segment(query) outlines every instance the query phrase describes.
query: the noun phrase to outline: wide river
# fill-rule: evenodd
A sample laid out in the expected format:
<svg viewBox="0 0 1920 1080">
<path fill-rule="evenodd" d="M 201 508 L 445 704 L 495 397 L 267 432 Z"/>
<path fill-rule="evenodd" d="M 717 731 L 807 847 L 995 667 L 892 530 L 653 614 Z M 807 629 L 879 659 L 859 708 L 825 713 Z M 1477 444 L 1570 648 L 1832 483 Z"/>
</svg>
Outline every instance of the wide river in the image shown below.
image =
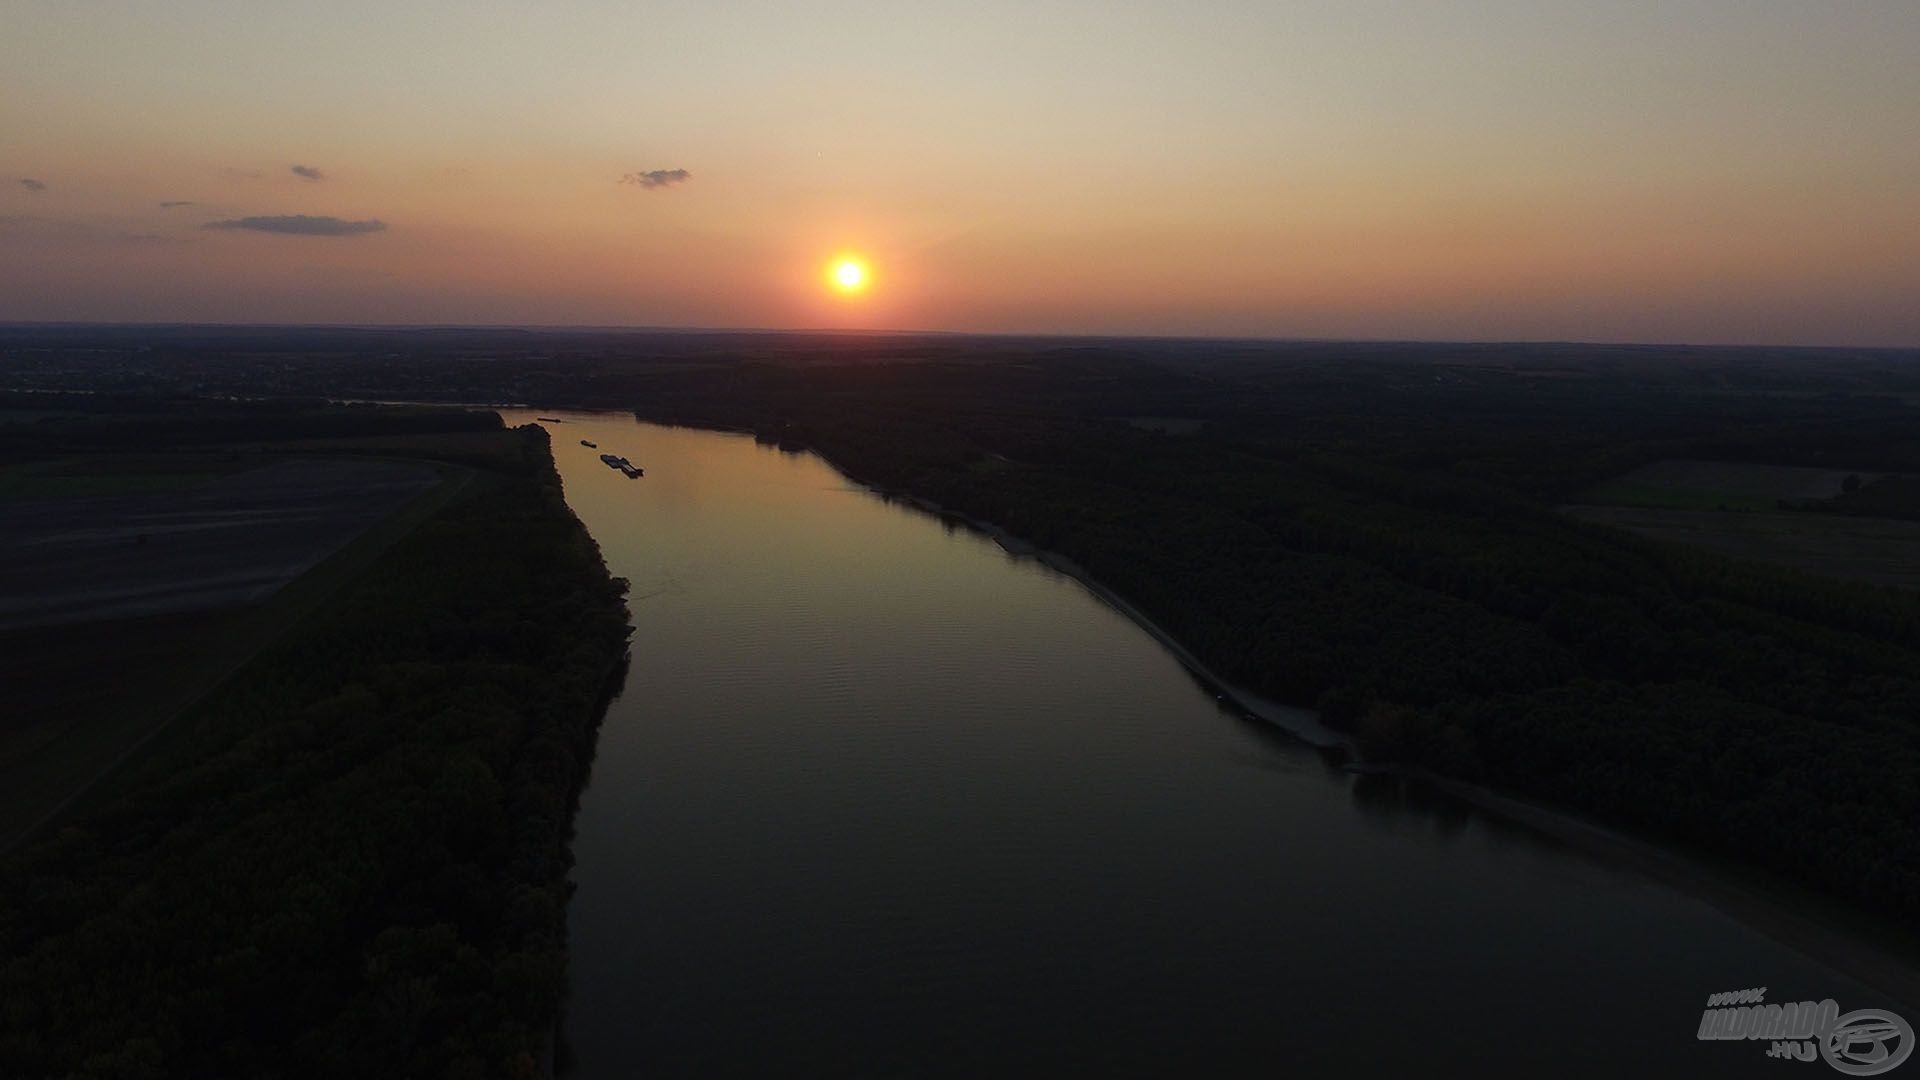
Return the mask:
<svg viewBox="0 0 1920 1080">
<path fill-rule="evenodd" d="M 631 589 L 632 668 L 605 721 L 577 824 L 567 1039 L 577 1075 L 979 1073 L 1066 1067 L 1135 1074 L 1241 1070 L 1293 1075 L 1680 1076 L 1827 1075 L 1828 1067 L 1766 1060 L 1766 1042 L 1700 1042 L 1694 1036 L 1709 993 L 1765 986 L 1769 1003 L 1835 997 L 1843 1013 L 1890 1001 L 1684 894 L 1391 779 L 1353 777 L 1279 731 L 1220 705 L 1155 639 L 1073 581 L 973 533 L 862 490 L 815 456 L 783 453 L 742 436 L 640 424 L 621 414 L 545 413 L 568 500 Z M 632 481 L 597 460 L 603 450 L 630 457 L 646 474 Z"/>
</svg>

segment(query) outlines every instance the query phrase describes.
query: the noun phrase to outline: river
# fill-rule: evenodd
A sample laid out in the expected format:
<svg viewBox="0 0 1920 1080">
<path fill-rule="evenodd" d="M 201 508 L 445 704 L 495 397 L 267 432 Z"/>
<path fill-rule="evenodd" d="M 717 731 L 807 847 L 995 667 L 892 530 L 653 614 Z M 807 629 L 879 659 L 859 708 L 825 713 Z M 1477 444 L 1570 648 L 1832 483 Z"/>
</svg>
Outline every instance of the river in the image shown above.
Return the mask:
<svg viewBox="0 0 1920 1080">
<path fill-rule="evenodd" d="M 1678 891 L 1396 779 L 1347 774 L 1306 745 L 1217 701 L 1152 637 L 1076 582 L 983 536 L 859 488 L 812 454 L 783 453 L 745 436 L 641 424 L 626 415 L 546 412 L 568 500 L 631 589 L 632 665 L 608 713 L 578 817 L 570 924 L 572 986 L 564 1033 L 576 1075 L 971 1073 L 1065 1067 L 1123 1073 L 1236 1070 L 1323 1075 L 1747 1075 L 1805 1068 L 1765 1060 L 1766 1043 L 1701 1043 L 1694 1035 L 1709 993 L 1766 986 L 1768 1002 L 1836 998 L 1842 1011 L 1889 1004 L 1878 993 Z M 597 460 L 602 451 L 628 456 L 646 472 L 633 481 Z"/>
</svg>

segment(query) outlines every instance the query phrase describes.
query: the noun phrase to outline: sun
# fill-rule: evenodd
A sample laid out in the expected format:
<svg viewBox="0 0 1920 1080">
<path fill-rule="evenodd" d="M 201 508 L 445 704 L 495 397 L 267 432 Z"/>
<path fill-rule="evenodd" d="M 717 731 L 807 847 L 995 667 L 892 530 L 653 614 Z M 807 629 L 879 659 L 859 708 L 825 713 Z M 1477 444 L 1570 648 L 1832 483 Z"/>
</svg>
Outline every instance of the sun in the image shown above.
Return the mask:
<svg viewBox="0 0 1920 1080">
<path fill-rule="evenodd" d="M 830 264 L 827 273 L 828 280 L 832 288 L 844 295 L 853 295 L 865 291 L 870 284 L 871 272 L 866 262 L 858 256 L 846 255 L 835 258 Z"/>
</svg>

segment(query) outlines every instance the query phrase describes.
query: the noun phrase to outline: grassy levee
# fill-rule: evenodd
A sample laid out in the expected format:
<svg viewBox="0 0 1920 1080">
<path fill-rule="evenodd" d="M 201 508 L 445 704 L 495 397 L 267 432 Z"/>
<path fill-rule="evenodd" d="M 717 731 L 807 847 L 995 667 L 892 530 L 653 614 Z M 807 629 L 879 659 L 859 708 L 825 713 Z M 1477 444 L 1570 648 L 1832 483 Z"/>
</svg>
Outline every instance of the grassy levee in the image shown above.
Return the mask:
<svg viewBox="0 0 1920 1080">
<path fill-rule="evenodd" d="M 564 992 L 569 821 L 593 751 L 605 685 L 627 648 L 623 583 L 609 577 L 595 545 L 564 503 L 543 432 L 501 432 L 523 452 L 438 489 L 434 507 L 419 503 L 291 598 L 304 609 L 252 658 L 64 814 L 59 825 L 0 859 L 0 1059 L 17 1075 L 149 1076 L 538 1075 Z"/>
</svg>

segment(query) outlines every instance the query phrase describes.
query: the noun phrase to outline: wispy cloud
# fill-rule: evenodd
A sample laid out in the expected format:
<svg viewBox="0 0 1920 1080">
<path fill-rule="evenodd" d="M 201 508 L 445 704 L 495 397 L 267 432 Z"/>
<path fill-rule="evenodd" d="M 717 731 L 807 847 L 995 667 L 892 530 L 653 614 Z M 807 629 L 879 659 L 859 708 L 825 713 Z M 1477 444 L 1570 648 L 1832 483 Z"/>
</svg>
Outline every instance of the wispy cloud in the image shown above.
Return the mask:
<svg viewBox="0 0 1920 1080">
<path fill-rule="evenodd" d="M 194 202 L 187 200 L 168 200 L 159 202 L 159 207 L 163 209 L 169 209 L 193 206 Z"/>
<path fill-rule="evenodd" d="M 691 175 L 687 169 L 664 169 L 627 173 L 618 181 L 623 184 L 633 185 L 646 189 L 656 189 L 679 184 L 689 180 Z"/>
<path fill-rule="evenodd" d="M 26 242 L 37 241 L 75 241 L 129 243 L 170 243 L 179 238 L 123 228 L 113 224 L 23 215 L 0 215 L 0 242 L 15 240 Z"/>
<path fill-rule="evenodd" d="M 330 216 L 288 215 L 272 216 L 254 216 L 210 222 L 202 228 L 221 230 L 244 230 L 296 236 L 354 236 L 386 231 L 386 223 L 376 219 L 353 221 Z"/>
<path fill-rule="evenodd" d="M 37 193 L 46 190 L 47 185 L 38 179 L 28 178 L 19 178 L 18 183 L 28 191 Z"/>
<path fill-rule="evenodd" d="M 297 176 L 309 181 L 319 181 L 325 178 L 325 174 L 320 168 L 299 164 L 290 165 L 290 171 Z"/>
</svg>

